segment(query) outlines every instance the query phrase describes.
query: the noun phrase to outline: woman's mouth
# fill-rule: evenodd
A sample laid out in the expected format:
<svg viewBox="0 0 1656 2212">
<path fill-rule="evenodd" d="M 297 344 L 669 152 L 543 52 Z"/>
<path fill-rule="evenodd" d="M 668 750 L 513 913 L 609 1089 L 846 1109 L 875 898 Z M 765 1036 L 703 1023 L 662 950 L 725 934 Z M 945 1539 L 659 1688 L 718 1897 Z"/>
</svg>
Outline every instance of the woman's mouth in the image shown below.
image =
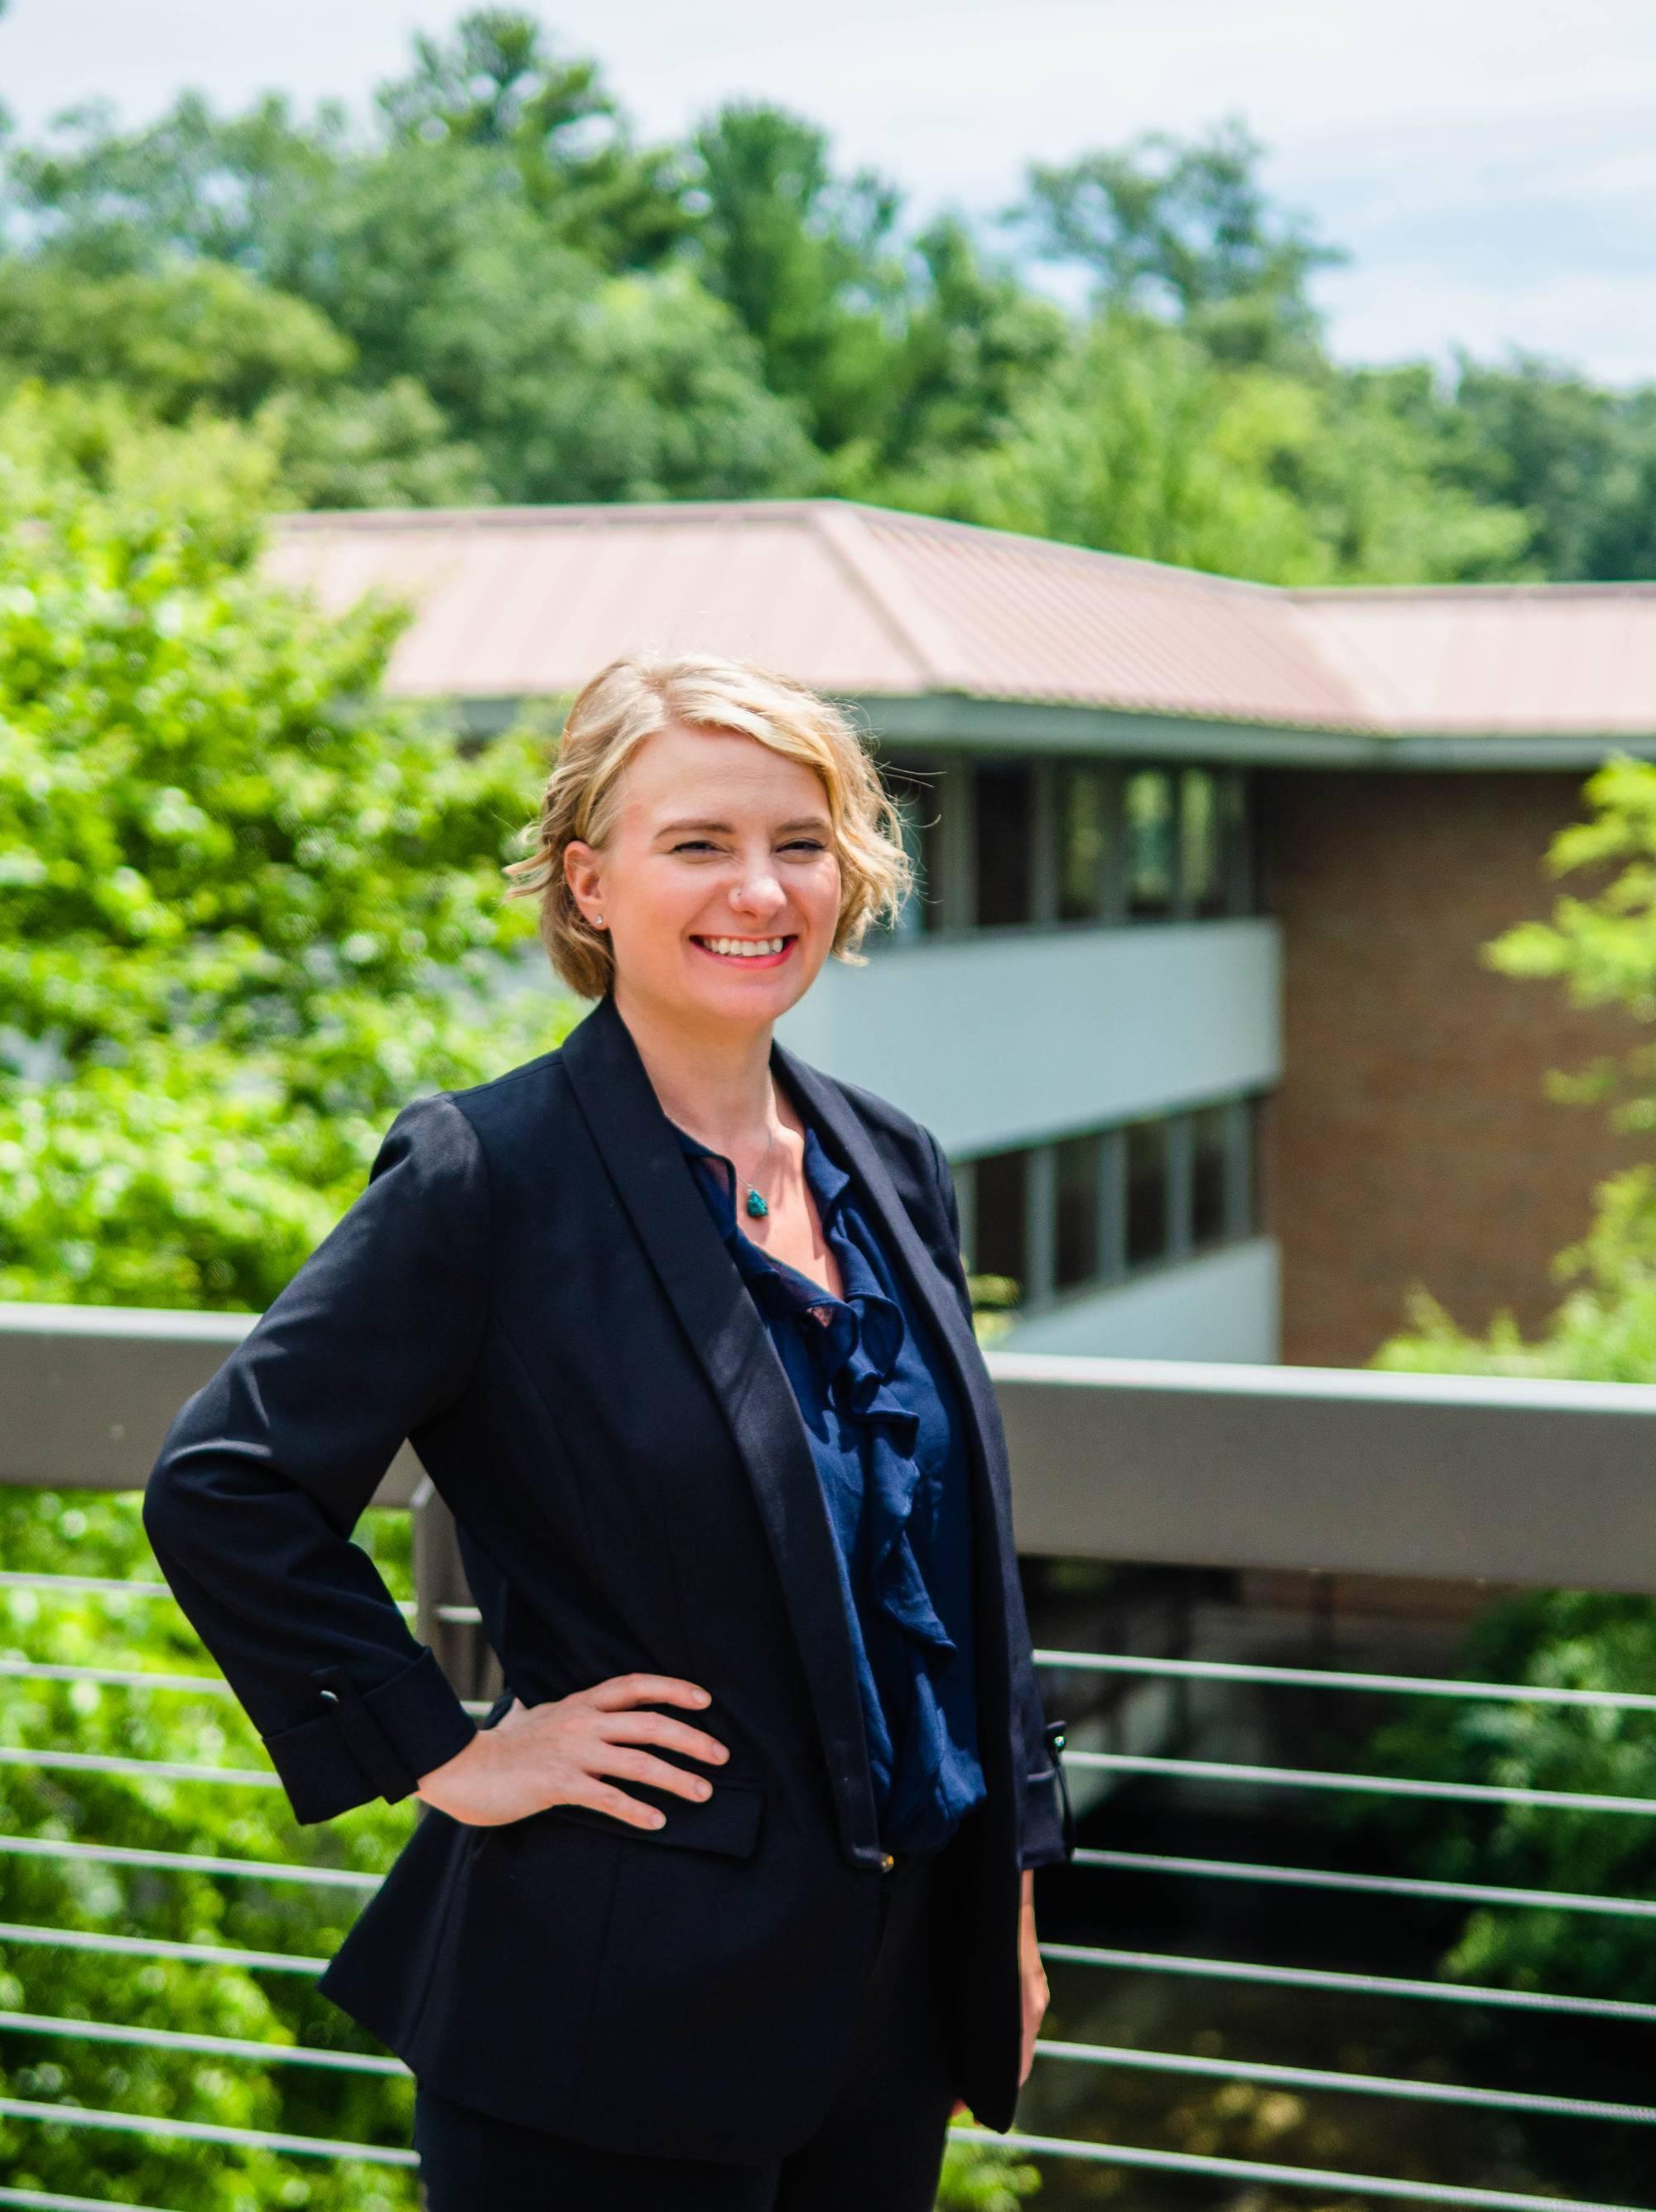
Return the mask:
<svg viewBox="0 0 1656 2212">
<path fill-rule="evenodd" d="M 757 968 L 774 968 L 787 957 L 797 939 L 796 935 L 777 933 L 756 938 L 721 935 L 693 936 L 692 942 L 705 953 L 728 964 L 739 964 Z"/>
</svg>

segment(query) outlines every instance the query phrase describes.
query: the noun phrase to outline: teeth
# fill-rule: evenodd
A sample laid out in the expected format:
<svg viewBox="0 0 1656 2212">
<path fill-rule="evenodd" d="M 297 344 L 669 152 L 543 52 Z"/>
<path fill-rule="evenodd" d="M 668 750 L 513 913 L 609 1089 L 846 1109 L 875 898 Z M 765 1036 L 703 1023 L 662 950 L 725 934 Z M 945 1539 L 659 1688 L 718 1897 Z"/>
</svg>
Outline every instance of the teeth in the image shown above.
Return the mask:
<svg viewBox="0 0 1656 2212">
<path fill-rule="evenodd" d="M 701 941 L 715 952 L 743 957 L 752 957 L 779 952 L 786 942 L 785 936 L 756 939 L 738 938 L 705 938 Z"/>
</svg>

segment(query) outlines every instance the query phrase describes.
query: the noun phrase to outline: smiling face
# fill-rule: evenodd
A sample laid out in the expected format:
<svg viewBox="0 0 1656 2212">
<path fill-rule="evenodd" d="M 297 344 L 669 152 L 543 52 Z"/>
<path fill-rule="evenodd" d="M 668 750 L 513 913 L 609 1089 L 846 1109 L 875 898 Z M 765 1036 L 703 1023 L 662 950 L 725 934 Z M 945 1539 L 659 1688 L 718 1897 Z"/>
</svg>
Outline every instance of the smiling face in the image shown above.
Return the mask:
<svg viewBox="0 0 1656 2212">
<path fill-rule="evenodd" d="M 670 724 L 644 739 L 622 775 L 616 822 L 604 848 L 573 840 L 565 849 L 564 869 L 570 890 L 589 921 L 600 915 L 615 953 L 617 1000 L 650 1007 L 675 1024 L 698 1015 L 719 1026 L 756 1030 L 778 1018 L 808 990 L 832 947 L 840 909 L 841 878 L 823 786 L 813 769 L 742 733 Z"/>
</svg>

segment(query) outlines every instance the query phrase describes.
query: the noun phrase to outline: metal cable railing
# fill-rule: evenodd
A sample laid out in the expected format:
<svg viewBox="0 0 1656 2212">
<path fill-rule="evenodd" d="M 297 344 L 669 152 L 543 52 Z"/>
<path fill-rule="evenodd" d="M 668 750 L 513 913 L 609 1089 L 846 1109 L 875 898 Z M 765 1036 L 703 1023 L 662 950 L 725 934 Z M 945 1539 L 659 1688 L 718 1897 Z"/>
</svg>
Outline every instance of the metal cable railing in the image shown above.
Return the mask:
<svg viewBox="0 0 1656 2212">
<path fill-rule="evenodd" d="M 950 2131 L 961 2138 L 1034 2154 L 1110 2165 L 1133 2170 L 1222 2179 L 1228 2183 L 1260 2182 L 1394 2201 L 1483 2208 L 1483 2212 L 1646 2212 L 1643 2207 L 1374 2176 L 1327 2169 L 1052 2136 L 1014 2131 L 1000 2136 L 986 2130 L 957 2126 Z"/>
<path fill-rule="evenodd" d="M 1036 2049 L 1043 2063 L 1258 2084 L 1330 2096 L 1356 2096 L 1465 2111 L 1635 2127 L 1656 2124 L 1656 2106 L 1043 2037 Z M 1170 1975 L 1255 1986 L 1656 2024 L 1656 2003 L 1092 1945 L 1046 1942 L 1041 1950 L 1054 1963 L 1125 1974 Z M 1077 2160 L 1142 2172 L 1350 2193 L 1371 2199 L 1487 2207 L 1490 2212 L 1638 2212 L 1631 2207 L 1025 2132 L 1002 2136 L 961 2124 L 952 2134 L 1034 2157 Z M 1201 1881 L 1256 1882 L 1362 1894 L 1639 1918 L 1656 1917 L 1656 1900 L 1083 1846 L 1076 1866 Z M 1656 1711 L 1656 1695 L 1041 1649 L 1036 1660 L 1048 1669 L 1632 1711 Z M 1067 1768 L 1215 1783 L 1356 1792 L 1647 1817 L 1656 1800 L 1103 1751 L 1077 1747 L 1062 1753 Z M 406 2074 L 394 2057 L 18 2010 L 0 2010 L 0 2034 L 149 2047 L 236 2062 L 381 2076 Z M 416 2154 L 396 2147 L 0 2097 L 0 2117 L 300 2156 L 409 2168 Z M 0 1836 L 0 1855 L 371 1892 L 382 1877 L 357 1870 L 46 1837 Z M 82 1929 L 0 1922 L 0 1945 L 71 1949 L 306 1977 L 319 1974 L 327 1961 L 295 1954 Z M 274 1771 L 7 1745 L 0 1764 L 214 1786 L 281 1787 Z M 0 1678 L 223 1698 L 229 1692 L 220 1676 L 0 1658 Z M 166 1584 L 108 1577 L 6 1573 L 0 1584 L 167 1600 Z M 0 2188 L 0 2203 L 76 2212 L 147 2212 L 113 2202 Z M 435 1609 L 447 1622 L 476 1622 L 476 1607 L 449 1604 Z"/>
<path fill-rule="evenodd" d="M 1316 1689 L 1339 1689 L 1469 1700 L 1572 1705 L 1607 1710 L 1656 1711 L 1656 1694 L 1578 1689 L 1550 1686 L 1499 1683 L 1470 1680 L 1294 1667 L 1253 1662 L 1201 1661 L 1162 1656 L 1083 1653 L 1038 1647 L 1034 1655 L 1037 1665 L 1051 1669 L 1249 1683 Z"/>
<path fill-rule="evenodd" d="M 1221 2080 L 1239 2080 L 1277 2087 L 1315 2088 L 1462 2108 L 1650 2124 L 1656 2124 L 1656 2106 L 1435 2082 L 1355 2072 L 1148 2050 L 1135 2046 L 1107 2045 L 1038 2039 L 1036 2054 L 1059 2061 Z"/>
<path fill-rule="evenodd" d="M 1633 1918 L 1656 1918 L 1656 1901 L 1439 1879 L 1371 1875 L 1340 1870 L 1212 1859 L 1134 1850 L 1080 1846 L 1074 1854 L 1074 1863 L 1131 1872 L 1190 1876 L 1199 1879 L 1245 1881 L 1374 1895 L 1588 1913 Z"/>
<path fill-rule="evenodd" d="M 31 2208 L 31 2212 L 158 2212 L 158 2208 L 140 2206 L 124 2201 L 88 2198 L 76 2195 L 0 2185 L 0 2207 Z"/>
<path fill-rule="evenodd" d="M 18 2120 L 146 2135 L 311 2157 L 409 2167 L 418 2165 L 416 2153 L 397 2147 L 371 2145 L 274 2131 L 240 2128 L 224 2124 L 98 2110 L 0 2096 L 0 2116 Z"/>
</svg>

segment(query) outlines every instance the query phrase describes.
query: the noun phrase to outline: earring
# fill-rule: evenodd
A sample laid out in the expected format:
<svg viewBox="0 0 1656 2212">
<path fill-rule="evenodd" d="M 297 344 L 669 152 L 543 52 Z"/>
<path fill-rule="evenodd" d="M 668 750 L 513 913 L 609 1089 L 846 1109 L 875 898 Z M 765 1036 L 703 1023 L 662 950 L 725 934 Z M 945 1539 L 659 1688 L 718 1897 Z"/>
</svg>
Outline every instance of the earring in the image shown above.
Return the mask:
<svg viewBox="0 0 1656 2212">
<path fill-rule="evenodd" d="M 594 926 L 602 928 L 604 925 L 603 915 L 596 913 L 592 918 Z"/>
</svg>

